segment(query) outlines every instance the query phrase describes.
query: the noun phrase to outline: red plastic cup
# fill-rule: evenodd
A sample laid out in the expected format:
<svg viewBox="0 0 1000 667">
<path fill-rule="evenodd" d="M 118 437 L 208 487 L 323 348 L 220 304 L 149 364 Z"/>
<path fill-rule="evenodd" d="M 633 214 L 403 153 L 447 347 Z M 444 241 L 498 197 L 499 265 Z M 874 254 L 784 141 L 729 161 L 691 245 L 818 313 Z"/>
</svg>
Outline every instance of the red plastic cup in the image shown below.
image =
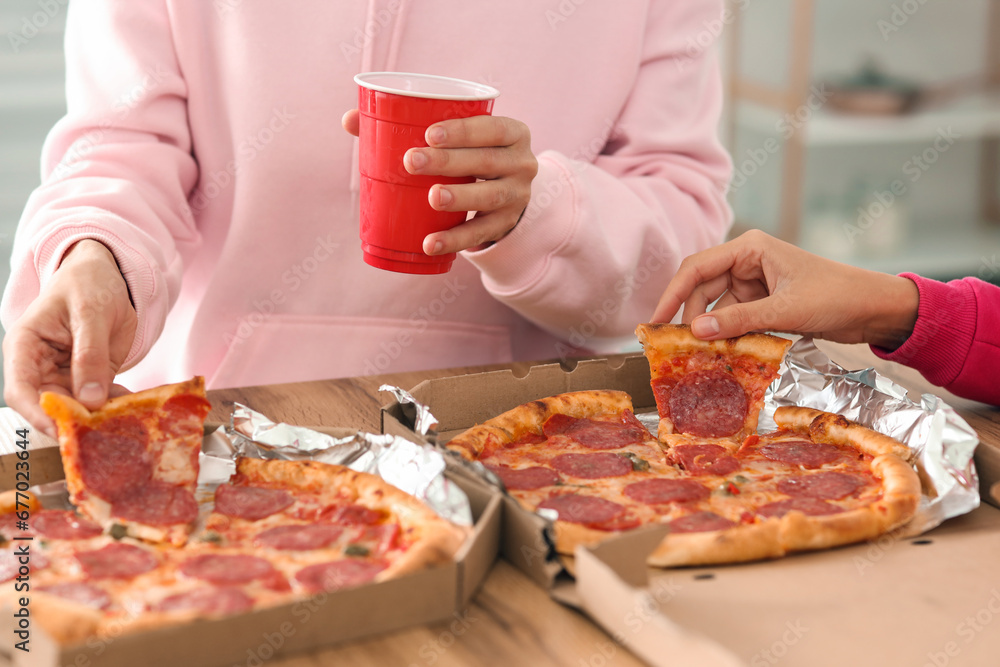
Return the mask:
<svg viewBox="0 0 1000 667">
<path fill-rule="evenodd" d="M 389 72 L 375 72 L 356 75 L 355 80 L 359 86 L 361 199 L 360 204 L 360 232 L 364 261 L 372 266 L 391 271 L 414 274 L 439 274 L 449 272 L 456 254 L 429 256 L 422 251 L 423 240 L 428 234 L 452 228 L 466 220 L 467 212 L 445 212 L 434 210 L 427 199 L 433 184 L 462 184 L 475 182 L 475 178 L 451 178 L 439 176 L 414 176 L 405 171 L 403 156 L 410 148 L 427 146 L 424 138 L 426 129 L 434 123 L 449 119 L 491 114 L 494 100 L 500 94 L 495 88 L 477 83 L 432 75 Z"/>
</svg>

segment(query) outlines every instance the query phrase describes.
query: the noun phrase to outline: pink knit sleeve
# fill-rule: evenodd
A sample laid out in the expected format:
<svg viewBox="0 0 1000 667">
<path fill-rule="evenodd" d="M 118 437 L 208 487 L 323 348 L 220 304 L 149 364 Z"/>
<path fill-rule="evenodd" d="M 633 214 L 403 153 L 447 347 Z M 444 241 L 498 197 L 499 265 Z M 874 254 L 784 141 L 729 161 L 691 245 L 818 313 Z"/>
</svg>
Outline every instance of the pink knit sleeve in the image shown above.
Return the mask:
<svg viewBox="0 0 1000 667">
<path fill-rule="evenodd" d="M 943 283 L 908 273 L 900 275 L 916 282 L 920 295 L 918 317 L 913 333 L 902 346 L 892 352 L 873 347 L 873 351 L 878 357 L 914 367 L 930 382 L 963 397 L 1000 406 L 1000 291 L 1000 287 L 972 278 Z"/>
<path fill-rule="evenodd" d="M 187 124 L 186 85 L 177 65 L 166 8 L 163 0 L 97 0 L 69 5 L 66 32 L 67 112 L 47 137 L 42 159 L 42 184 L 31 196 L 18 227 L 12 257 L 12 271 L 0 309 L 3 325 L 9 327 L 39 294 L 71 246 L 81 239 L 97 239 L 111 250 L 125 278 L 139 318 L 135 339 L 124 365 L 127 369 L 144 355 L 161 332 L 168 311 L 180 288 L 182 265 L 178 245 L 197 243 L 198 236 L 186 198 L 198 178 Z"/>
</svg>

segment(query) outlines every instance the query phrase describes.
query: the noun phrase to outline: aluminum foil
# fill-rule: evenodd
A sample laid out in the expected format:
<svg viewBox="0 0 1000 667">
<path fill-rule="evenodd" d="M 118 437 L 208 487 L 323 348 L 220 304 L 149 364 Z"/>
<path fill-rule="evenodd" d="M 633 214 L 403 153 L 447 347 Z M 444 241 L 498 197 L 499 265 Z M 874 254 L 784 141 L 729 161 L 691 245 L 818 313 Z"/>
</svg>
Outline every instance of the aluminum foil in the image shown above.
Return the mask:
<svg viewBox="0 0 1000 667">
<path fill-rule="evenodd" d="M 413 422 L 415 432 L 428 437 L 431 442 L 436 442 L 436 429 L 438 422 L 431 413 L 428 407 L 420 403 L 408 392 L 398 387 L 386 384 L 379 387 L 379 391 L 386 391 L 392 393 L 402 408 L 405 416 Z"/>
<path fill-rule="evenodd" d="M 243 405 L 235 404 L 230 426 L 226 428 L 224 438 L 207 437 L 201 457 L 202 474 L 199 478 L 199 485 L 225 482 L 235 469 L 233 461 L 239 456 L 267 459 L 312 460 L 345 466 L 357 471 L 378 475 L 388 483 L 422 500 L 441 516 L 461 525 L 472 526 L 472 516 L 468 498 L 459 487 L 444 476 L 446 465 L 443 455 L 430 446 L 417 444 L 396 436 L 361 433 L 339 438 L 301 427 L 275 422 Z"/>
<path fill-rule="evenodd" d="M 979 440 L 976 433 L 954 410 L 938 397 L 931 394 L 923 394 L 919 404 L 910 400 L 905 389 L 871 368 L 850 372 L 830 360 L 809 338 L 794 342 L 787 355 L 781 377 L 768 389 L 758 428 L 762 432 L 775 429 L 773 415 L 777 407 L 796 405 L 837 413 L 872 429 L 891 436 L 907 445 L 914 452 L 913 461 L 921 476 L 923 494 L 917 516 L 902 529 L 906 535 L 915 535 L 931 529 L 945 520 L 971 511 L 980 505 L 978 478 L 972 457 Z"/>
</svg>

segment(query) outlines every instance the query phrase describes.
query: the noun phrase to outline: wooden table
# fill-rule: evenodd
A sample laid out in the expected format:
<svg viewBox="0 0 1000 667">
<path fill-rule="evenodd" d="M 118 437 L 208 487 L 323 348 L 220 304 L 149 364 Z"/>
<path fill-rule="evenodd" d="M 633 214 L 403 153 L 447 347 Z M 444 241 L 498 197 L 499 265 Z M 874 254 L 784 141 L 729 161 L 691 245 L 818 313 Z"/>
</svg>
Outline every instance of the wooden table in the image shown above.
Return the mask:
<svg viewBox="0 0 1000 667">
<path fill-rule="evenodd" d="M 470 665 L 558 665 L 576 667 L 590 665 L 629 666 L 642 664 L 584 616 L 549 599 L 548 594 L 505 561 L 499 559 L 465 616 L 449 623 L 420 627 L 268 662 L 276 667 L 315 667 L 341 665 L 465 666 Z M 427 371 L 315 382 L 210 391 L 214 408 L 209 420 L 227 421 L 230 401 L 237 401 L 264 412 L 275 420 L 302 425 L 351 427 L 376 432 L 380 427 L 380 407 L 390 399 L 377 391 L 383 382 L 409 388 L 426 379 L 509 367 L 523 375 L 532 364 L 521 363 L 508 365 Z M 955 397 L 931 386 L 913 370 L 876 359 L 865 346 L 846 346 L 819 342 L 820 347 L 846 368 L 875 367 L 912 391 L 936 393 L 946 399 L 975 428 L 983 441 L 1000 447 L 1000 410 Z"/>
</svg>

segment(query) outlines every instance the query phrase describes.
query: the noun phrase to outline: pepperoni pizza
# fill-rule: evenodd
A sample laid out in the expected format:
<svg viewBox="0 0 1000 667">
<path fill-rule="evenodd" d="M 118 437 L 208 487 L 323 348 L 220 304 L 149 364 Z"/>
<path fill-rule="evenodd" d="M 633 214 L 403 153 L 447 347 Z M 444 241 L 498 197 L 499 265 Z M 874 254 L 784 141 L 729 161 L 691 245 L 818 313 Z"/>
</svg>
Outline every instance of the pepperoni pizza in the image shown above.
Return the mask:
<svg viewBox="0 0 1000 667">
<path fill-rule="evenodd" d="M 423 503 L 375 476 L 338 466 L 310 461 L 239 459 L 232 479 L 216 488 L 210 513 L 198 522 L 199 508 L 188 480 L 197 479 L 198 457 L 187 449 L 186 440 L 196 429 L 200 446 L 204 391 L 200 379 L 109 402 L 110 407 L 94 413 L 80 411 L 68 398 L 45 399 L 57 419 L 67 481 L 80 512 L 40 508 L 32 494 L 19 494 L 20 508 L 0 497 L 0 582 L 30 573 L 33 618 L 62 646 L 92 638 L 228 615 L 300 600 L 316 594 L 389 579 L 417 569 L 451 561 L 468 532 L 441 518 Z M 187 493 L 194 512 L 179 512 L 177 497 Z M 187 539 L 159 539 L 165 534 Z M 18 556 L 26 547 L 31 557 Z"/>
<path fill-rule="evenodd" d="M 650 565 L 669 566 L 740 562 L 781 556 L 789 552 L 825 548 L 871 538 L 904 524 L 916 512 L 921 488 L 905 445 L 836 415 L 802 408 L 779 408 L 775 416 L 779 431 L 753 435 L 766 386 L 775 378 L 788 341 L 760 334 L 710 345 L 694 339 L 684 327 L 639 327 L 651 367 L 652 385 L 659 409 L 661 441 L 655 440 L 634 416 L 630 398 L 624 392 L 588 391 L 553 396 L 519 406 L 452 439 L 446 446 L 467 459 L 484 463 L 523 507 L 554 517 L 556 550 L 571 555 L 577 545 L 598 541 L 620 531 L 651 524 L 668 524 L 672 531 L 649 558 Z"/>
<path fill-rule="evenodd" d="M 92 412 L 71 397 L 51 392 L 42 393 L 40 405 L 56 422 L 62 459 L 71 501 L 99 525 L 106 529 L 116 524 L 126 534 L 150 541 L 183 544 L 199 510 L 194 494 L 198 473 L 198 457 L 201 450 L 203 423 L 210 409 L 205 393 L 203 377 L 196 377 L 191 380 L 110 399 L 100 410 Z"/>
</svg>

